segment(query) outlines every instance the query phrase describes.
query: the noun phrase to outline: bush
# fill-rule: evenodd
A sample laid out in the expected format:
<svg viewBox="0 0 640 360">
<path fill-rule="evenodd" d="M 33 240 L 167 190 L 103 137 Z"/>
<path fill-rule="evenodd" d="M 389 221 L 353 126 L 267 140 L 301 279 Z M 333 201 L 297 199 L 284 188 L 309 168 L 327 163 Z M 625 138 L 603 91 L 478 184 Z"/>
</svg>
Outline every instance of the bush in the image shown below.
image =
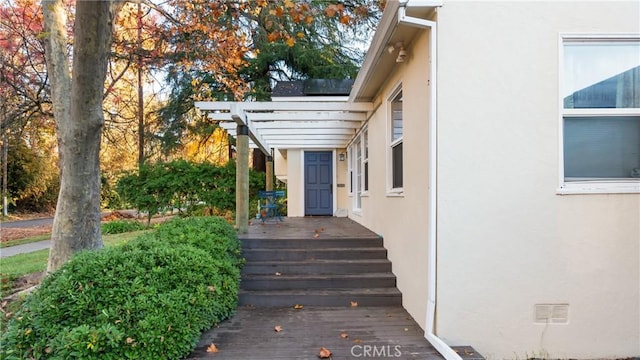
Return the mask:
<svg viewBox="0 0 640 360">
<path fill-rule="evenodd" d="M 223 220 L 216 218 L 189 218 L 173 220 L 160 225 L 156 231 L 144 235 L 122 246 L 79 253 L 57 271 L 47 277 L 36 291 L 28 297 L 21 311 L 14 316 L 1 340 L 0 359 L 47 358 L 120 359 L 125 358 L 154 359 L 177 359 L 188 355 L 197 342 L 202 331 L 232 315 L 236 308 L 240 274 L 239 243 L 232 227 Z"/>
<path fill-rule="evenodd" d="M 178 160 L 166 163 L 146 164 L 140 167 L 139 171 L 126 174 L 118 180 L 116 188 L 120 198 L 140 210 L 148 213 L 149 218 L 154 215 L 166 210 L 175 209 L 190 216 L 201 207 L 214 208 L 220 211 L 227 210 L 235 210 L 235 200 L 236 170 L 235 163 L 230 162 L 223 166 L 218 166 L 208 163 L 195 163 L 182 160 Z M 264 189 L 265 180 L 264 173 L 250 171 L 249 185 L 250 189 L 250 196 L 257 196 L 258 190 Z"/>
<path fill-rule="evenodd" d="M 117 234 L 135 231 L 147 229 L 145 225 L 137 221 L 133 220 L 116 220 L 108 222 L 101 224 L 102 234 Z"/>
</svg>

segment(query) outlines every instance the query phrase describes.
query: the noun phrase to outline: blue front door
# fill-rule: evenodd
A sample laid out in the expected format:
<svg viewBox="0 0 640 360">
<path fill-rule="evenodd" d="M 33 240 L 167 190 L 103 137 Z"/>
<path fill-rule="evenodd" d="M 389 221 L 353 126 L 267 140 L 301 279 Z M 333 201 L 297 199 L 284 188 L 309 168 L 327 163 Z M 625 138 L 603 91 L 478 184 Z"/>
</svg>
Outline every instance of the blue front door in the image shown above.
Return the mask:
<svg viewBox="0 0 640 360">
<path fill-rule="evenodd" d="M 332 151 L 313 151 L 304 153 L 305 200 L 305 215 L 333 215 L 333 206 L 332 159 Z"/>
</svg>

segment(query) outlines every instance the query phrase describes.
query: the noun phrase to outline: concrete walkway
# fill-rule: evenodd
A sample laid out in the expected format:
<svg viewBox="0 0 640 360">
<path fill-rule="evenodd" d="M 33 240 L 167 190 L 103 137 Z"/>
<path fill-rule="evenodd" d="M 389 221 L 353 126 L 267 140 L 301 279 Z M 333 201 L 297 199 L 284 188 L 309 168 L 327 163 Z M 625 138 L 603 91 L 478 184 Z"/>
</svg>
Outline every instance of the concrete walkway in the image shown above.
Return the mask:
<svg viewBox="0 0 640 360">
<path fill-rule="evenodd" d="M 20 254 L 28 253 L 50 248 L 51 241 L 49 240 L 40 241 L 26 244 L 12 246 L 3 248 L 0 248 L 0 258 L 4 258 Z"/>
</svg>

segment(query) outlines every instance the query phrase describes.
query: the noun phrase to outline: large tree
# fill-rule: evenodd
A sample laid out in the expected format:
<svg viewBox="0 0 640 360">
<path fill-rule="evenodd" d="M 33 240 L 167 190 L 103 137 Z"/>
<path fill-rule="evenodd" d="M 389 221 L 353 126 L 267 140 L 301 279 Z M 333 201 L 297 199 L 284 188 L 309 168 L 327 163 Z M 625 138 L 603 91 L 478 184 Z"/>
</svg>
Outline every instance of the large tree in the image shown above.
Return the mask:
<svg viewBox="0 0 640 360">
<path fill-rule="evenodd" d="M 281 80 L 298 80 L 310 78 L 326 78 L 339 79 L 354 78 L 364 56 L 364 46 L 375 28 L 386 2 L 379 0 L 328 1 L 324 0 L 283 1 L 253 0 L 249 1 L 167 0 L 175 22 L 165 22 L 165 27 L 160 27 L 158 37 L 166 40 L 167 84 L 172 91 L 165 107 L 160 111 L 159 136 L 165 151 L 169 153 L 185 145 L 186 134 L 202 133 L 201 128 L 215 130 L 206 119 L 200 119 L 192 113 L 194 100 L 269 100 L 272 85 Z"/>
<path fill-rule="evenodd" d="M 63 0 L 43 0 L 45 51 L 48 74 L 51 80 L 51 92 L 60 158 L 61 186 L 53 225 L 51 246 L 47 271 L 54 271 L 79 250 L 101 248 L 102 244 L 100 229 L 100 165 L 99 158 L 101 134 L 104 122 L 102 104 L 107 64 L 111 46 L 114 19 L 118 3 L 114 1 L 77 1 L 74 26 L 73 56 L 69 56 L 67 49 L 66 12 Z"/>
</svg>

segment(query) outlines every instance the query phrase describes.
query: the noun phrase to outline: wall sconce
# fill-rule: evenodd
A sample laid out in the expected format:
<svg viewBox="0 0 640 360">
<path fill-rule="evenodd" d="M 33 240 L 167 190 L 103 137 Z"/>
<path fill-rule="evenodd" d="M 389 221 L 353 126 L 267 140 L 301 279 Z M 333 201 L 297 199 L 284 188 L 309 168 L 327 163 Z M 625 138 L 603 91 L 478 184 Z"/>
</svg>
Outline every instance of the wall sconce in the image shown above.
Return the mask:
<svg viewBox="0 0 640 360">
<path fill-rule="evenodd" d="M 339 157 L 339 161 L 345 161 L 345 153 L 340 153 L 338 157 Z"/>
<path fill-rule="evenodd" d="M 405 61 L 408 55 L 407 51 L 406 51 L 402 42 L 397 42 L 396 44 L 392 44 L 388 46 L 387 50 L 389 54 L 391 54 L 397 49 L 399 49 L 398 54 L 396 61 L 397 63 L 401 63 Z"/>
</svg>

